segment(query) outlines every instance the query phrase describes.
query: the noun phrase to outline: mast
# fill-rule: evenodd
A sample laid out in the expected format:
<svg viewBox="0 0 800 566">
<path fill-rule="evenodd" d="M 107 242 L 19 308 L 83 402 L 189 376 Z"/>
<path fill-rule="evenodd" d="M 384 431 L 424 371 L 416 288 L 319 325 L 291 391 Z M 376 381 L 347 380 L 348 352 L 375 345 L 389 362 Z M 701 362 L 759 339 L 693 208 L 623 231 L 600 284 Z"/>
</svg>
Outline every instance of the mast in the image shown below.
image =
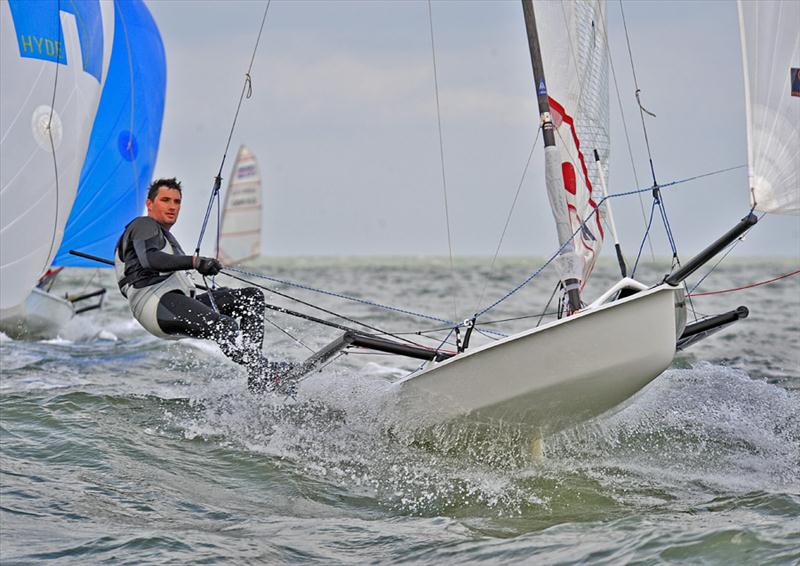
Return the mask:
<svg viewBox="0 0 800 566">
<path fill-rule="evenodd" d="M 552 211 L 555 219 L 560 249 L 556 264 L 568 298 L 568 315 L 579 310 L 581 305 L 580 292 L 580 263 L 574 249 L 568 211 L 565 200 L 561 197 L 563 181 L 561 170 L 561 159 L 555 143 L 555 134 L 550 112 L 550 108 L 532 0 L 522 0 L 522 4 L 532 64 L 544 144 L 546 183 Z"/>
</svg>

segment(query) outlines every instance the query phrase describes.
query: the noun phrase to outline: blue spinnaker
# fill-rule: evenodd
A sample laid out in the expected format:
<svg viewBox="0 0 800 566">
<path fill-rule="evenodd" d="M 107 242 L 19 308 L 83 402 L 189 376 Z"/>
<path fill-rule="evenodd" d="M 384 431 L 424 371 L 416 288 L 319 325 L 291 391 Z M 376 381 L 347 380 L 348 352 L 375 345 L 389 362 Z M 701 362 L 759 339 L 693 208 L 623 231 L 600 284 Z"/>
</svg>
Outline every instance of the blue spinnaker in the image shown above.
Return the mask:
<svg viewBox="0 0 800 566">
<path fill-rule="evenodd" d="M 77 195 L 66 226 L 63 241 L 52 265 L 76 267 L 103 267 L 98 263 L 68 254 L 71 249 L 109 259 L 113 258 L 115 245 L 126 224 L 142 213 L 147 189 L 156 163 L 163 116 L 166 86 L 166 65 L 164 48 L 155 22 L 142 0 L 115 0 L 115 23 L 113 44 L 109 69 L 94 123 L 79 183 Z"/>
</svg>

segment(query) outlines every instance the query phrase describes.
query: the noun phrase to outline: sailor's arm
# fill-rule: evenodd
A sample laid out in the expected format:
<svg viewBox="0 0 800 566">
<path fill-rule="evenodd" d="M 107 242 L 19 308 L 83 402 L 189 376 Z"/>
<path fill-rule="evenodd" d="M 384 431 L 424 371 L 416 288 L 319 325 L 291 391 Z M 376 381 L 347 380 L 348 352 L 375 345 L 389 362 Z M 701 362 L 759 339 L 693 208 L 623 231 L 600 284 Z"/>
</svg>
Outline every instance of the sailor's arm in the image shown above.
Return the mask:
<svg viewBox="0 0 800 566">
<path fill-rule="evenodd" d="M 169 272 L 196 269 L 203 275 L 216 275 L 222 268 L 221 264 L 215 259 L 202 257 L 178 254 L 172 254 L 162 251 L 166 245 L 165 236 L 156 222 L 146 218 L 131 225 L 129 240 L 140 263 L 145 269 L 161 272 Z"/>
<path fill-rule="evenodd" d="M 162 251 L 166 243 L 161 229 L 154 220 L 144 217 L 137 220 L 129 226 L 128 243 L 133 249 L 141 266 L 146 269 L 161 272 L 169 272 L 194 269 L 192 256 L 170 254 Z"/>
</svg>

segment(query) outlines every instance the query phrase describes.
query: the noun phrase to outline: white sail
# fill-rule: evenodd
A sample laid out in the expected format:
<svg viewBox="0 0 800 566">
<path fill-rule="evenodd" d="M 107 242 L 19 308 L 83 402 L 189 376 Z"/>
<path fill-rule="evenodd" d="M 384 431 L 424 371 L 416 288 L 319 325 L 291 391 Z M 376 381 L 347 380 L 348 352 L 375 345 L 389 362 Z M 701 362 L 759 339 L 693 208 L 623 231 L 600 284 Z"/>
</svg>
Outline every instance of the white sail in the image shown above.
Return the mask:
<svg viewBox="0 0 800 566">
<path fill-rule="evenodd" d="M 9 2 L 0 3 L 0 52 L 2 75 L 0 79 L 0 304 L 0 310 L 16 308 L 24 302 L 42 273 L 46 270 L 59 247 L 76 192 L 93 119 L 96 112 L 109 59 L 113 34 L 113 6 L 109 3 L 91 3 Z"/>
<path fill-rule="evenodd" d="M 747 127 L 749 179 L 751 204 L 759 211 L 788 214 L 800 214 L 800 101 L 800 92 L 793 93 L 793 85 L 800 82 L 800 2 L 788 0 L 740 0 L 738 4 L 744 73 Z"/>
<path fill-rule="evenodd" d="M 225 265 L 232 265 L 261 255 L 261 219 L 262 193 L 260 172 L 255 157 L 247 147 L 241 146 L 234 164 L 225 198 L 221 226 L 218 256 Z"/>
<path fill-rule="evenodd" d="M 552 120 L 556 130 L 556 146 L 560 155 L 546 172 L 549 196 L 559 230 L 560 244 L 580 228 L 582 221 L 592 215 L 602 195 L 599 165 L 594 160 L 594 150 L 598 152 L 603 163 L 607 163 L 609 155 L 608 96 L 608 60 L 605 3 L 599 0 L 583 2 L 534 2 Z M 584 285 L 587 280 L 602 246 L 604 236 L 602 215 L 599 209 L 573 239 L 573 246 L 580 265 L 575 267 Z M 563 213 L 566 202 L 566 219 Z"/>
</svg>

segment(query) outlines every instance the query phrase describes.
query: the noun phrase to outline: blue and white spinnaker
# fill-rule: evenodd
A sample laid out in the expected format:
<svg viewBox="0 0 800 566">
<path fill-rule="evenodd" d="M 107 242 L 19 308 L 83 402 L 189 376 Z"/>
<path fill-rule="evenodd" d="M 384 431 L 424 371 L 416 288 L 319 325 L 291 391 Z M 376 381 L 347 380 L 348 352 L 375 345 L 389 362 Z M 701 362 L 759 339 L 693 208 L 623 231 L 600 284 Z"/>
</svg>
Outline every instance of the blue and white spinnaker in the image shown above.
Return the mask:
<svg viewBox="0 0 800 566">
<path fill-rule="evenodd" d="M 0 4 L 0 165 L 0 311 L 15 308 L 23 303 L 40 276 L 49 266 L 61 241 L 65 224 L 74 200 L 91 128 L 97 109 L 110 57 L 114 25 L 111 5 L 94 0 L 76 0 L 71 2 L 2 0 Z"/>
<path fill-rule="evenodd" d="M 108 74 L 93 127 L 75 201 L 65 229 L 63 241 L 53 262 L 55 266 L 102 267 L 96 262 L 68 254 L 71 249 L 106 258 L 113 257 L 115 244 L 127 223 L 142 213 L 147 190 L 157 158 L 164 108 L 166 85 L 166 65 L 163 44 L 157 27 L 148 9 L 141 0 L 128 0 L 114 3 L 115 34 Z"/>
</svg>

